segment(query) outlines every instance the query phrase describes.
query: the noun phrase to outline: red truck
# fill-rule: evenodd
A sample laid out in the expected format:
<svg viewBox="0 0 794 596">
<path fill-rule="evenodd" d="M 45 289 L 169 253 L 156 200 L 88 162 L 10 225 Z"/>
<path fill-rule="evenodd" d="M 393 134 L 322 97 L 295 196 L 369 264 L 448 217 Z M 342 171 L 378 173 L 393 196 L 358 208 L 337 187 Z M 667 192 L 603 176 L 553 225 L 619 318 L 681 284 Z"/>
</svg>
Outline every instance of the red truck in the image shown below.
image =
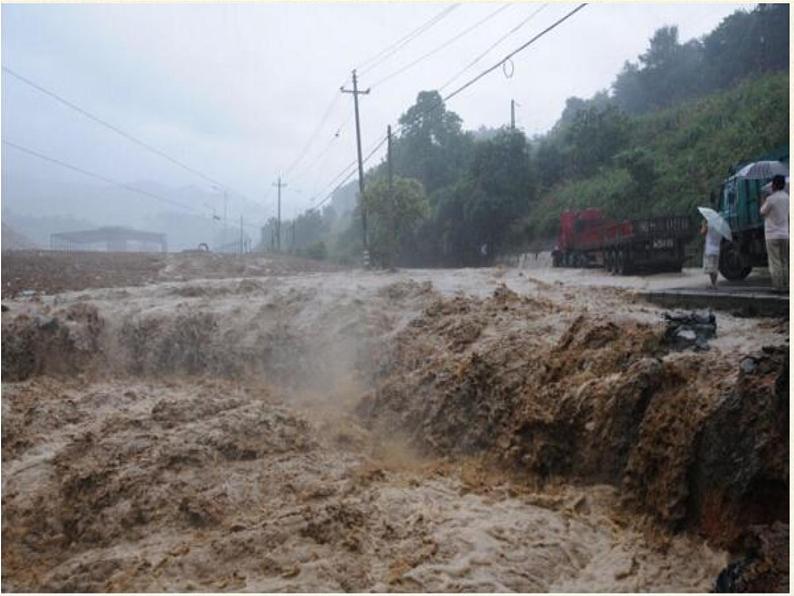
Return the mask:
<svg viewBox="0 0 794 596">
<path fill-rule="evenodd" d="M 603 267 L 612 272 L 623 275 L 638 272 L 667 272 L 680 271 L 685 260 L 684 247 L 696 234 L 694 224 L 688 216 L 668 216 L 627 220 L 620 222 L 610 220 L 598 209 L 590 208 L 579 211 L 564 211 L 560 217 L 560 229 L 557 245 L 552 253 L 553 267 Z"/>
</svg>

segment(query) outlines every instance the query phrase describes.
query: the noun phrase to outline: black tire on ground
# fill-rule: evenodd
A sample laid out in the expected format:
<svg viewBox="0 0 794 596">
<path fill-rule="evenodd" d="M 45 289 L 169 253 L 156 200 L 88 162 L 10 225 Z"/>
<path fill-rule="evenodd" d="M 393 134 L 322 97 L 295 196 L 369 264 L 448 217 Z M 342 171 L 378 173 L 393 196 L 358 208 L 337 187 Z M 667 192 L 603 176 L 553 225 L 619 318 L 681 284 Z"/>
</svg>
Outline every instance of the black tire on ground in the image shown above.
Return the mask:
<svg viewBox="0 0 794 596">
<path fill-rule="evenodd" d="M 752 266 L 747 263 L 747 260 L 736 243 L 723 241 L 720 251 L 719 264 L 719 272 L 727 279 L 732 281 L 741 280 L 747 277 L 752 270 Z"/>
</svg>

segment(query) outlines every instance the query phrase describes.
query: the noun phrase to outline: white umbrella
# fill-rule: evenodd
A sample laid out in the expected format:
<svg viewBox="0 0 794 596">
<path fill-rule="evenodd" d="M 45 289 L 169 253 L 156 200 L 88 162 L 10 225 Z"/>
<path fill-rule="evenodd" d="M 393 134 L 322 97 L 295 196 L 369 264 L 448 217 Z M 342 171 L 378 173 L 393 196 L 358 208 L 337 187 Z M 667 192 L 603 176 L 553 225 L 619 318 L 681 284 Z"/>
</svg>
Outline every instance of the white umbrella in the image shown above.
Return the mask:
<svg viewBox="0 0 794 596">
<path fill-rule="evenodd" d="M 739 170 L 736 174 L 737 177 L 741 177 L 747 179 L 766 179 L 771 178 L 776 175 L 780 175 L 789 176 L 789 170 L 788 164 L 778 161 L 760 161 L 748 164 Z"/>
<path fill-rule="evenodd" d="M 727 240 L 732 241 L 732 235 L 730 226 L 721 215 L 711 208 L 705 207 L 697 207 L 702 216 L 706 219 L 708 226 L 714 229 Z"/>
</svg>

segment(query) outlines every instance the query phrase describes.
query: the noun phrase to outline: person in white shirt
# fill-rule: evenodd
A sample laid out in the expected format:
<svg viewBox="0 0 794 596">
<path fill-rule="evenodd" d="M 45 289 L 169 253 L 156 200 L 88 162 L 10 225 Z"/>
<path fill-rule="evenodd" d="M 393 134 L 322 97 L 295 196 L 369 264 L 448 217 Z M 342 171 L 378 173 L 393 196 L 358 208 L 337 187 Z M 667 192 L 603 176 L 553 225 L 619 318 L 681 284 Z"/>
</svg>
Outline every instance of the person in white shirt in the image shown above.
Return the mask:
<svg viewBox="0 0 794 596">
<path fill-rule="evenodd" d="M 722 235 L 716 229 L 711 226 L 704 220 L 700 231 L 701 235 L 705 236 L 705 243 L 703 259 L 703 271 L 709 275 L 711 282 L 711 288 L 716 288 L 718 274 L 719 258 Z"/>
<path fill-rule="evenodd" d="M 788 292 L 789 226 L 789 196 L 785 189 L 785 177 L 777 174 L 772 181 L 772 194 L 761 202 L 760 212 L 764 220 L 765 237 L 769 268 L 774 290 L 781 292 Z"/>
</svg>

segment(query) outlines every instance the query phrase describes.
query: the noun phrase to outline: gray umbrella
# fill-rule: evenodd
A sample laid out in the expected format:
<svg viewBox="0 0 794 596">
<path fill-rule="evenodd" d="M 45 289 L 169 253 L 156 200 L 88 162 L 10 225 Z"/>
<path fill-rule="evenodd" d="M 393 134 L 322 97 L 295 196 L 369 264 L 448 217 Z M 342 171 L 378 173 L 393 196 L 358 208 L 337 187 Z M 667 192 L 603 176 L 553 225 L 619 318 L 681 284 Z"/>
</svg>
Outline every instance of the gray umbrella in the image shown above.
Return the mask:
<svg viewBox="0 0 794 596">
<path fill-rule="evenodd" d="M 747 179 L 769 179 L 776 175 L 789 176 L 789 168 L 788 164 L 778 161 L 759 161 L 747 165 L 740 169 L 736 174 L 737 177 L 741 177 Z"/>
</svg>

